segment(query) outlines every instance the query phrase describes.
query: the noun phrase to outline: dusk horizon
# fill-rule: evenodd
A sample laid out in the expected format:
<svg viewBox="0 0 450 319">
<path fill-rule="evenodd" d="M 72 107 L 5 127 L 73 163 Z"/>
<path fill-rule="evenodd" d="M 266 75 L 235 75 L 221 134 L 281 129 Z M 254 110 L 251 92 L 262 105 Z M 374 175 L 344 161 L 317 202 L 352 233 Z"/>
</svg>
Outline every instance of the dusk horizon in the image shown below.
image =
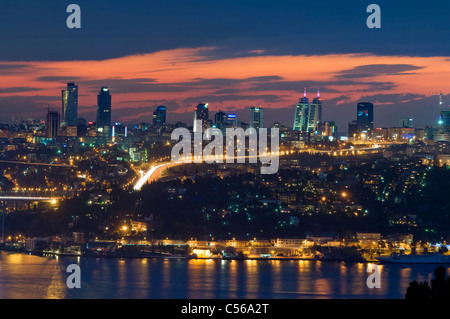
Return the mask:
<svg viewBox="0 0 450 319">
<path fill-rule="evenodd" d="M 113 299 L 113 307 L 93 306 L 105 317 L 105 309 L 116 312 L 118 299 L 142 299 L 143 312 L 177 318 L 192 315 L 215 317 L 256 314 L 265 319 L 303 313 L 313 304 L 303 307 L 299 299 L 377 299 L 450 300 L 450 40 L 450 1 L 366 0 L 333 1 L 273 0 L 114 0 L 34 1 L 0 0 L 0 299 Z M 342 303 L 345 316 L 353 309 Z M 141 312 L 134 305 L 124 311 Z M 337 307 L 328 307 L 336 317 Z"/>
<path fill-rule="evenodd" d="M 235 113 L 245 122 L 248 118 L 248 107 L 261 106 L 273 121 L 291 127 L 296 104 L 306 88 L 310 97 L 314 97 L 319 88 L 323 99 L 323 120 L 335 121 L 340 132 L 347 132 L 347 123 L 353 121 L 357 102 L 368 101 L 374 103 L 374 126 L 379 127 L 395 126 L 402 117 L 413 118 L 415 126 L 435 125 L 439 117 L 438 99 L 432 92 L 443 92 L 444 108 L 448 108 L 450 101 L 444 85 L 449 80 L 450 66 L 449 44 L 443 41 L 448 33 L 448 29 L 436 27 L 445 22 L 439 15 L 433 17 L 433 25 L 421 23 L 415 17 L 418 4 L 407 2 L 390 3 L 383 0 L 383 28 L 369 30 L 365 25 L 365 4 L 324 2 L 319 15 L 303 17 L 295 24 L 294 11 L 318 10 L 318 5 L 285 1 L 274 6 L 270 1 L 258 2 L 258 6 L 230 2 L 226 7 L 219 1 L 197 1 L 190 6 L 183 6 L 171 11 L 171 6 L 158 2 L 138 1 L 140 10 L 115 2 L 79 3 L 83 10 L 82 29 L 70 29 L 56 26 L 60 22 L 64 25 L 65 14 L 49 21 L 64 5 L 55 6 L 44 3 L 23 8 L 10 1 L 3 4 L 3 11 L 20 12 L 25 18 L 7 33 L 0 34 L 0 40 L 10 42 L 0 54 L 0 118 L 44 118 L 48 107 L 60 109 L 60 92 L 70 80 L 79 85 L 79 115 L 89 121 L 95 120 L 96 95 L 101 86 L 108 86 L 113 97 L 112 121 L 127 123 L 150 122 L 156 105 L 167 106 L 168 123 L 181 122 L 191 123 L 193 110 L 198 103 L 208 102 L 213 113 L 222 110 Z M 176 17 L 184 36 L 182 41 L 174 32 L 173 25 L 161 22 L 164 16 L 167 22 Z M 409 16 L 404 22 L 412 28 L 405 28 L 390 17 L 395 14 Z M 193 16 L 183 15 L 180 22 L 180 8 L 201 14 L 201 23 Z M 265 18 L 268 11 L 283 20 L 283 25 Z M 44 30 L 34 38 L 30 37 L 34 25 L 38 25 Z M 2 15 L 2 23 L 7 26 L 10 18 Z M 112 13 L 121 8 L 123 15 Z"/>
</svg>

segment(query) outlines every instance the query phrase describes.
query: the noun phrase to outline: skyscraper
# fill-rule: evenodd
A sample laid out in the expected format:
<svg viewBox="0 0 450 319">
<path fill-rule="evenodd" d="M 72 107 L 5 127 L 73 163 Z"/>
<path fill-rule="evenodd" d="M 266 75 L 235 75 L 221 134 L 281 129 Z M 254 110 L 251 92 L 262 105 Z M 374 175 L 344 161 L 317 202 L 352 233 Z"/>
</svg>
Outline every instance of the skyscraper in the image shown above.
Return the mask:
<svg viewBox="0 0 450 319">
<path fill-rule="evenodd" d="M 53 111 L 49 109 L 47 114 L 46 123 L 46 137 L 49 138 L 54 138 L 60 135 L 60 116 L 59 112 L 55 111 Z"/>
<path fill-rule="evenodd" d="M 206 103 L 202 103 L 198 104 L 194 112 L 194 126 L 193 128 L 194 132 L 204 132 L 208 127 L 208 121 L 209 117 L 208 104 Z M 196 123 L 197 119 L 202 121 L 202 123 L 201 127 L 197 127 Z"/>
<path fill-rule="evenodd" d="M 406 128 L 412 128 L 413 126 L 413 119 L 409 118 L 404 118 L 406 117 L 399 119 L 399 127 Z"/>
<path fill-rule="evenodd" d="M 227 114 L 220 110 L 216 113 L 214 117 L 214 126 L 222 131 L 223 134 L 225 134 L 225 132 L 227 124 Z"/>
<path fill-rule="evenodd" d="M 78 86 L 72 82 L 68 82 L 66 90 L 62 90 L 62 118 L 64 123 L 69 126 L 77 126 L 78 108 Z"/>
<path fill-rule="evenodd" d="M 166 107 L 164 106 L 158 106 L 154 112 L 153 113 L 153 125 L 156 131 L 160 133 L 164 133 L 166 129 Z"/>
<path fill-rule="evenodd" d="M 293 130 L 296 130 L 306 132 L 316 132 L 319 128 L 319 124 L 322 123 L 322 100 L 320 96 L 320 91 L 318 90 L 316 99 L 315 97 L 311 103 L 309 103 L 309 99 L 306 96 L 306 89 L 305 87 L 303 97 L 299 99 L 299 103 L 296 104 L 295 114 L 294 121 Z"/>
<path fill-rule="evenodd" d="M 306 88 L 305 88 L 303 97 L 300 98 L 298 103 L 296 105 L 294 120 L 293 130 L 303 131 L 307 131 L 308 123 L 309 99 L 306 96 Z"/>
<path fill-rule="evenodd" d="M 441 116 L 442 126 L 447 129 L 450 129 L 450 110 L 444 110 L 442 111 L 441 112 Z"/>
<path fill-rule="evenodd" d="M 308 119 L 307 131 L 312 132 L 317 131 L 319 125 L 322 121 L 322 100 L 320 97 L 320 92 L 318 89 L 317 96 L 317 97 L 313 99 L 313 101 L 309 104 Z"/>
<path fill-rule="evenodd" d="M 366 132 L 368 133 L 373 130 L 373 104 L 369 102 L 361 102 L 357 104 L 357 128 L 358 134 L 363 133 L 361 132 Z"/>
<path fill-rule="evenodd" d="M 258 129 L 262 127 L 263 127 L 263 108 L 259 107 L 251 107 L 250 110 L 250 128 L 253 128 Z"/>
<path fill-rule="evenodd" d="M 354 121 L 348 123 L 348 137 L 354 139 L 358 138 L 357 137 L 357 131 L 358 133 L 357 127 L 357 123 L 354 119 Z"/>
<path fill-rule="evenodd" d="M 240 121 L 238 119 L 236 114 L 228 114 L 227 117 L 227 125 L 232 128 L 237 128 L 239 125 Z"/>
<path fill-rule="evenodd" d="M 110 136 L 111 124 L 111 97 L 109 89 L 106 87 L 102 87 L 97 97 L 97 105 L 98 107 L 97 112 L 97 116 L 96 120 L 97 130 L 101 135 L 106 136 Z"/>
<path fill-rule="evenodd" d="M 220 110 L 216 113 L 214 117 L 214 123 L 217 128 L 219 128 L 224 125 L 226 124 L 227 114 Z"/>
</svg>

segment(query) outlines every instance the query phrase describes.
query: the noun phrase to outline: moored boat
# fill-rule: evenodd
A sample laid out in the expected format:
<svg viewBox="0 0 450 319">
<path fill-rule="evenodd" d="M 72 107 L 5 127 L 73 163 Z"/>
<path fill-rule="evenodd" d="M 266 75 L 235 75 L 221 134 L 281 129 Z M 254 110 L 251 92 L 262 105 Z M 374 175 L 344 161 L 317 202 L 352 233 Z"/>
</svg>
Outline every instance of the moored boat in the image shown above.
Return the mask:
<svg viewBox="0 0 450 319">
<path fill-rule="evenodd" d="M 409 255 L 403 255 L 394 253 L 389 256 L 383 256 L 375 257 L 375 259 L 382 263 L 407 263 L 418 264 L 422 263 L 427 264 L 450 264 L 450 255 L 444 255 L 436 253 L 437 254 Z"/>
</svg>

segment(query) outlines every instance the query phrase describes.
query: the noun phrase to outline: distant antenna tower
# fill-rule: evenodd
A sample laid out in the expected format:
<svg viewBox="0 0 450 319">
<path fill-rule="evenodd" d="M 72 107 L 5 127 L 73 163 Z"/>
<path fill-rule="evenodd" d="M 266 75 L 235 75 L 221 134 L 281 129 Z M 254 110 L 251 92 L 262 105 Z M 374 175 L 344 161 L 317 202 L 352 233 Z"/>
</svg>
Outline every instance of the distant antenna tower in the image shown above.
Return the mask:
<svg viewBox="0 0 450 319">
<path fill-rule="evenodd" d="M 441 119 L 442 113 L 442 97 L 445 95 L 440 91 L 438 92 L 431 92 L 432 95 L 438 95 L 439 97 L 439 116 Z"/>
</svg>

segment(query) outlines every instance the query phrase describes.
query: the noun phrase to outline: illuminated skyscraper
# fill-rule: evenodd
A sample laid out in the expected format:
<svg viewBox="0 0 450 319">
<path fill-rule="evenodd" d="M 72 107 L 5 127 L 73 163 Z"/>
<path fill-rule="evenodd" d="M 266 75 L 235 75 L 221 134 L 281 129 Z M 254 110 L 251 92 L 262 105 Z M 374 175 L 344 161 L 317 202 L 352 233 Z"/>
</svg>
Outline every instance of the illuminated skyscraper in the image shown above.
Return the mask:
<svg viewBox="0 0 450 319">
<path fill-rule="evenodd" d="M 318 89 L 317 96 L 309 105 L 308 115 L 307 130 L 307 131 L 312 132 L 317 131 L 318 129 L 319 123 L 322 123 L 322 100 L 320 97 L 320 92 Z"/>
<path fill-rule="evenodd" d="M 250 128 L 253 128 L 258 129 L 263 127 L 263 108 L 259 107 L 251 107 L 250 110 Z"/>
<path fill-rule="evenodd" d="M 67 89 L 62 91 L 62 118 L 64 123 L 69 126 L 77 126 L 78 108 L 78 86 L 71 82 L 67 84 Z"/>
<path fill-rule="evenodd" d="M 109 89 L 106 87 L 102 87 L 97 97 L 97 105 L 98 107 L 97 112 L 97 116 L 96 120 L 97 130 L 100 134 L 104 136 L 109 136 L 111 128 L 111 97 Z"/>
<path fill-rule="evenodd" d="M 373 104 L 369 102 L 361 102 L 357 104 L 357 128 L 358 134 L 359 134 L 363 132 L 368 132 L 368 133 L 373 130 L 373 114 L 374 116 L 373 109 Z"/>
<path fill-rule="evenodd" d="M 166 129 L 166 107 L 164 106 L 158 106 L 154 112 L 153 113 L 153 125 L 156 131 L 160 133 L 164 133 Z"/>
<path fill-rule="evenodd" d="M 309 102 L 307 97 L 306 96 L 306 88 L 305 88 L 303 97 L 300 98 L 298 103 L 296 105 L 295 114 L 294 119 L 293 130 L 303 131 L 307 131 L 308 123 Z"/>
<path fill-rule="evenodd" d="M 202 103 L 198 104 L 194 112 L 194 126 L 193 128 L 194 132 L 204 132 L 208 127 L 208 121 L 209 117 L 208 104 L 206 103 Z M 197 119 L 202 121 L 202 123 L 201 127 L 197 127 L 196 123 Z"/>
</svg>

